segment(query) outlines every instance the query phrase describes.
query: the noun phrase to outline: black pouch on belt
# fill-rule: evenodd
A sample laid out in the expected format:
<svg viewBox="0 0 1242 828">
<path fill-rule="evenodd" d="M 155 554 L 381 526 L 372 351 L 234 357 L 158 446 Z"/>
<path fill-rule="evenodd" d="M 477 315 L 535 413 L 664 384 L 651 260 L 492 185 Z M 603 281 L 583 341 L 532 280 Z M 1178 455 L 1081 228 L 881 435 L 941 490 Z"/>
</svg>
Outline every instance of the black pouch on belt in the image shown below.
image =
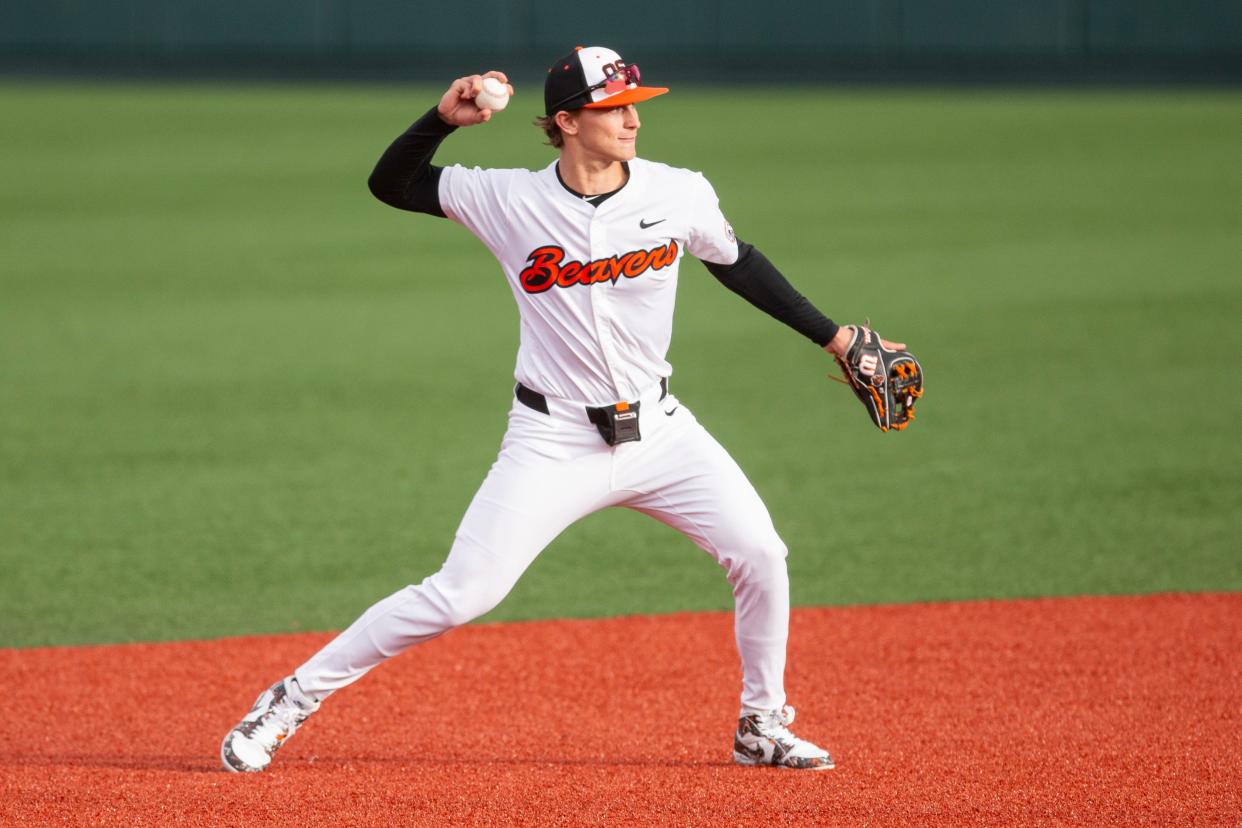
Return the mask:
<svg viewBox="0 0 1242 828">
<path fill-rule="evenodd" d="M 612 447 L 621 443 L 641 440 L 638 415 L 640 403 L 630 403 L 622 402 L 611 406 L 587 409 L 588 418 L 596 426 L 605 442 Z"/>
</svg>

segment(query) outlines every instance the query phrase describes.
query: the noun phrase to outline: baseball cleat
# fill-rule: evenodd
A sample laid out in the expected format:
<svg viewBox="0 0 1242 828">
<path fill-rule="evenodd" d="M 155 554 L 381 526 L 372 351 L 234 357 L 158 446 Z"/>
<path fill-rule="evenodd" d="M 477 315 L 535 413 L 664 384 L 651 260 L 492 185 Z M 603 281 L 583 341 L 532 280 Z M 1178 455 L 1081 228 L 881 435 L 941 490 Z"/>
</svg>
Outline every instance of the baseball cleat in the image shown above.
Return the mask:
<svg viewBox="0 0 1242 828">
<path fill-rule="evenodd" d="M 733 757 L 737 764 L 751 766 L 771 766 L 807 770 L 829 770 L 835 767 L 834 760 L 827 751 L 807 741 L 798 738 L 789 731 L 788 726 L 794 721 L 795 713 L 794 708 L 787 705 L 780 709 L 743 715 L 739 720 L 733 748 Z"/>
<path fill-rule="evenodd" d="M 266 690 L 259 696 L 250 712 L 225 736 L 221 746 L 221 758 L 224 769 L 235 772 L 261 772 L 269 765 L 275 752 L 320 705 L 310 699 L 294 701 L 287 686 L 296 679 L 288 677 Z"/>
</svg>

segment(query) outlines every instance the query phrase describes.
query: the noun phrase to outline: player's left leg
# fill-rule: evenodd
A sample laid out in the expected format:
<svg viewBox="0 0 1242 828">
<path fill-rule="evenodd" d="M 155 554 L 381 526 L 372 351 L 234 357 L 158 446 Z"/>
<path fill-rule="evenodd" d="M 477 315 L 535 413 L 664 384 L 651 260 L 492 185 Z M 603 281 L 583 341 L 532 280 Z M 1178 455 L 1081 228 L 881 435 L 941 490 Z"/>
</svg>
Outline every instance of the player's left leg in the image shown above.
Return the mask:
<svg viewBox="0 0 1242 828">
<path fill-rule="evenodd" d="M 789 584 L 786 565 L 787 548 L 775 530 L 766 506 L 735 461 L 706 431 L 683 405 L 664 423 L 653 422 L 650 430 L 645 422 L 643 441 L 622 446 L 616 461 L 615 485 L 633 492 L 622 505 L 648 515 L 683 533 L 713 557 L 725 569 L 735 597 L 735 634 L 743 668 L 742 706 L 751 709 L 777 709 L 785 704 L 784 675 L 789 615 Z"/>
<path fill-rule="evenodd" d="M 743 672 L 742 709 L 735 745 L 735 759 L 741 763 L 824 769 L 833 767 L 828 752 L 793 736 L 786 727 L 793 721 L 793 710 L 785 705 L 784 676 L 789 617 L 789 584 L 786 563 L 787 550 L 757 492 L 729 453 L 672 397 L 654 417 L 645 417 L 642 442 L 620 447 L 614 473 L 615 486 L 634 492 L 622 505 L 652 516 L 687 536 L 708 553 L 725 569 L 735 597 L 735 635 Z"/>
</svg>

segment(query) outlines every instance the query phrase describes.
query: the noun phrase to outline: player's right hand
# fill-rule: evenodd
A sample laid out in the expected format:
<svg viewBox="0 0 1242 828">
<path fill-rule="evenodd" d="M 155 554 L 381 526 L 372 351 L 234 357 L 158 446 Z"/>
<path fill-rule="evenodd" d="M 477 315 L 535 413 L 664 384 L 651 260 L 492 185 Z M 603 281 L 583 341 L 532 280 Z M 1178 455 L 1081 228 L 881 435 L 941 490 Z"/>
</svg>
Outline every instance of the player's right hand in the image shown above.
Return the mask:
<svg viewBox="0 0 1242 828">
<path fill-rule="evenodd" d="M 483 78 L 492 77 L 507 85 L 510 95 L 514 94 L 513 87 L 508 84 L 507 76 L 502 72 L 494 70 L 481 75 L 473 75 L 460 78 L 454 81 L 442 97 L 437 108 L 439 116 L 447 123 L 457 126 L 467 126 L 479 124 L 490 120 L 492 113 L 491 109 L 481 109 L 475 104 L 473 98 L 481 91 Z"/>
</svg>

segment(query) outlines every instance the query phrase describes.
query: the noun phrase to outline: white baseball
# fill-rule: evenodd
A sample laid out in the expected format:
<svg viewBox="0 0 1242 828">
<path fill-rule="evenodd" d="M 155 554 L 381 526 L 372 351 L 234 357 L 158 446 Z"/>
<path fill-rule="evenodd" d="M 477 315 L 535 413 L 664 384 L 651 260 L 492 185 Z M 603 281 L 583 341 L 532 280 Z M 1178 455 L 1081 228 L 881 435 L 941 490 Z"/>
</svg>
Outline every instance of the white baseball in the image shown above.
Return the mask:
<svg viewBox="0 0 1242 828">
<path fill-rule="evenodd" d="M 489 77 L 482 80 L 482 89 L 474 100 L 476 105 L 481 109 L 489 109 L 493 111 L 503 110 L 508 104 L 510 96 L 507 86 L 495 78 Z"/>
</svg>

